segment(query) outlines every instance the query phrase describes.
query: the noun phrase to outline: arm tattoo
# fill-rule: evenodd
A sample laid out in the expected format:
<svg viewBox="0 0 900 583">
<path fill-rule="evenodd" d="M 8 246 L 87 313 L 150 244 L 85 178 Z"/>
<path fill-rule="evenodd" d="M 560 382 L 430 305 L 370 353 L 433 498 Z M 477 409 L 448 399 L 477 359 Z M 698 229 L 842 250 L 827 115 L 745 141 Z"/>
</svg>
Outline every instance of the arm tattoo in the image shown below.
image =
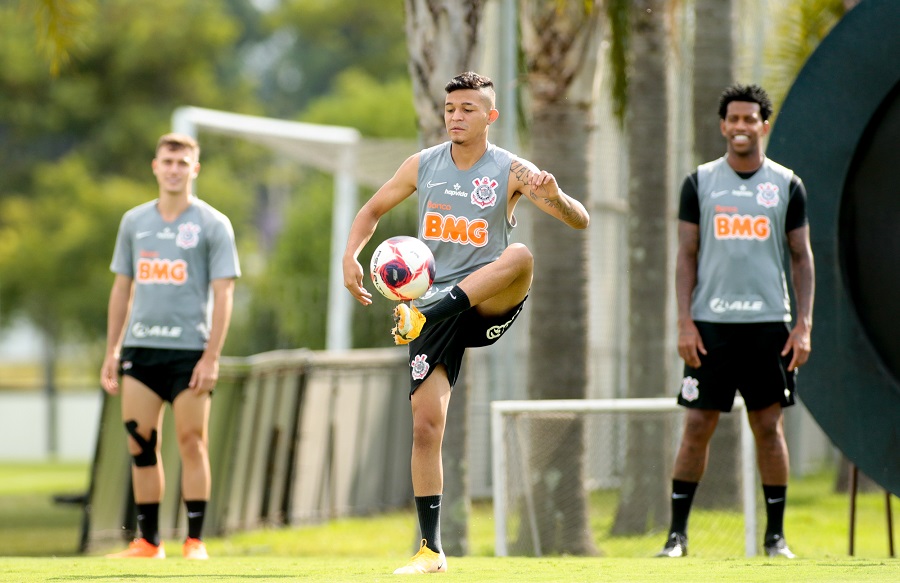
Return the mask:
<svg viewBox="0 0 900 583">
<path fill-rule="evenodd" d="M 534 173 L 529 167 L 517 160 L 514 160 L 511 165 L 509 173 L 524 185 L 523 194 L 526 194 L 533 201 L 537 202 L 540 198 L 533 190 L 530 183 Z M 551 202 L 544 200 L 549 206 L 554 206 Z"/>
<path fill-rule="evenodd" d="M 509 173 L 526 186 L 530 186 L 530 182 L 533 172 L 518 160 L 514 160 L 511 165 Z M 530 192 L 530 196 L 534 198 L 533 192 Z"/>
</svg>

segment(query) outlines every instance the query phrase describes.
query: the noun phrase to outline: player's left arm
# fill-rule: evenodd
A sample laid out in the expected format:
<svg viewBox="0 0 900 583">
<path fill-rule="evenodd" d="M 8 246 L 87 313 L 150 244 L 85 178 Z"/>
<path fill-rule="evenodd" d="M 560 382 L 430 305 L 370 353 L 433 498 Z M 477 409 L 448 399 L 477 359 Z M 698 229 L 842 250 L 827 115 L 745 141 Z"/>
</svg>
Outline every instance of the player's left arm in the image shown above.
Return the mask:
<svg viewBox="0 0 900 583">
<path fill-rule="evenodd" d="M 517 157 L 512 163 L 510 170 L 510 181 L 514 190 L 514 196 L 523 195 L 544 212 L 556 218 L 575 229 L 585 229 L 589 224 L 589 214 L 583 205 L 577 200 L 564 193 L 551 173 L 539 170 L 533 163 Z"/>
<path fill-rule="evenodd" d="M 791 275 L 796 303 L 795 323 L 782 352 L 783 357 L 792 352 L 788 369 L 793 370 L 807 362 L 811 348 L 811 336 L 814 288 L 814 264 L 810 241 L 807 208 L 807 195 L 805 187 L 801 179 L 795 175 L 791 177 L 785 220 L 785 229 L 791 264 Z"/>
<path fill-rule="evenodd" d="M 233 293 L 235 282 L 234 278 L 213 279 L 211 283 L 213 302 L 210 333 L 206 349 L 194 368 L 190 382 L 188 387 L 199 393 L 204 392 L 211 392 L 215 387 L 219 374 L 219 360 L 230 323 L 233 306 Z"/>
<path fill-rule="evenodd" d="M 791 274 L 796 304 L 796 314 L 794 327 L 791 331 L 787 342 L 782 352 L 783 357 L 793 350 L 793 355 L 788 370 L 792 370 L 804 364 L 808 359 L 811 349 L 811 334 L 815 281 L 813 256 L 809 236 L 809 224 L 791 230 L 787 234 L 787 238 L 791 264 Z"/>
</svg>

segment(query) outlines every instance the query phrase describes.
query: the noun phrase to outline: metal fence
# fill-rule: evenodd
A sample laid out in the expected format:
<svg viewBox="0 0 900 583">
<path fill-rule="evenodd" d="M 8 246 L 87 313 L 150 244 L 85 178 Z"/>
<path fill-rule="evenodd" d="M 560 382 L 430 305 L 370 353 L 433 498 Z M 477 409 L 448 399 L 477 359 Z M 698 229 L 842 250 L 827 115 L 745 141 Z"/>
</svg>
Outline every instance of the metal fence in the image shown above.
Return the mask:
<svg viewBox="0 0 900 583">
<path fill-rule="evenodd" d="M 262 527 L 307 524 L 346 516 L 371 514 L 401 507 L 413 499 L 409 466 L 411 442 L 411 417 L 409 410 L 406 355 L 403 349 L 379 349 L 334 353 L 299 350 L 270 352 L 242 359 L 224 359 L 210 417 L 209 442 L 213 487 L 205 526 L 208 534 L 219 535 Z M 135 536 L 136 524 L 130 477 L 131 458 L 128 452 L 117 399 L 104 399 L 80 545 L 81 552 Z M 186 520 L 180 494 L 180 464 L 170 409 L 165 410 L 161 456 L 166 472 L 166 495 L 160 509 L 160 531 L 163 537 L 177 537 L 185 532 Z"/>
</svg>

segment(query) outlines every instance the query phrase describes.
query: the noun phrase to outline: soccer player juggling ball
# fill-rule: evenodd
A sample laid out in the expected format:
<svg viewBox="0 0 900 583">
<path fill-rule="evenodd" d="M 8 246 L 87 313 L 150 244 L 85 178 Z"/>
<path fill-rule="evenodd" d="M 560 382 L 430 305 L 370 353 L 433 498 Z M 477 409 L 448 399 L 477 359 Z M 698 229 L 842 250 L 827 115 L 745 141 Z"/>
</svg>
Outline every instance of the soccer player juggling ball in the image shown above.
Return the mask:
<svg viewBox="0 0 900 583">
<path fill-rule="evenodd" d="M 371 305 L 371 295 L 363 285 L 363 269 L 357 257 L 374 232 L 379 219 L 413 193 L 418 193 L 419 222 L 417 236 L 431 248 L 438 268 L 433 286 L 411 306 L 399 303 L 394 312 L 396 325 L 392 332 L 397 344 L 409 344 L 410 398 L 413 418 L 412 481 L 422 540 L 420 550 L 408 564 L 394 571 L 398 574 L 447 571 L 440 538 L 440 513 L 443 484 L 441 448 L 451 390 L 456 381 L 465 348 L 492 345 L 509 327 L 523 308 L 533 277 L 533 256 L 524 245 L 508 241 L 516 220 L 513 210 L 521 197 L 572 228 L 585 229 L 590 221 L 585 207 L 560 189 L 553 175 L 488 142 L 488 127 L 498 118 L 493 83 L 489 78 L 468 71 L 452 79 L 446 86 L 444 115 L 449 141 L 411 155 L 361 209 L 352 224 L 343 261 L 344 285 L 362 305 Z"/>
</svg>

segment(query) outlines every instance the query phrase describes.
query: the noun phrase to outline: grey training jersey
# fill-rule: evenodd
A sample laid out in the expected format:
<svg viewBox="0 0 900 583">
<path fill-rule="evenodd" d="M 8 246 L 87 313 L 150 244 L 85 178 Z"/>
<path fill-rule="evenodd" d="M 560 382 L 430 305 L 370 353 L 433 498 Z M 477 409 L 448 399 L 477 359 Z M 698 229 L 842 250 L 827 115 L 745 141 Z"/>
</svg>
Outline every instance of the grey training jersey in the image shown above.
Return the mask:
<svg viewBox="0 0 900 583">
<path fill-rule="evenodd" d="M 127 211 L 121 220 L 111 266 L 114 273 L 130 277 L 134 279 L 134 297 L 123 346 L 175 349 L 203 350 L 208 339 L 211 311 L 210 281 L 216 279 L 240 277 L 240 270 L 232 226 L 228 218 L 201 200 L 193 198 L 190 206 L 174 221 L 166 223 L 158 211 L 156 199 Z"/>
<path fill-rule="evenodd" d="M 507 192 L 511 164 L 515 156 L 505 150 L 490 144 L 481 159 L 468 170 L 458 170 L 450 154 L 451 142 L 445 143 L 421 151 L 417 180 L 419 219 L 418 238 L 424 241 L 433 252 L 436 263 L 435 283 L 415 304 L 420 307 L 436 302 L 467 275 L 498 258 L 508 245 L 513 225 L 508 219 L 507 206 Z"/>
<path fill-rule="evenodd" d="M 697 283 L 692 300 L 692 316 L 694 320 L 729 323 L 791 321 L 790 305 L 784 268 L 784 233 L 792 171 L 766 158 L 761 168 L 748 179 L 741 178 L 723 158 L 698 166 L 697 192 L 700 208 L 700 245 L 697 274 Z"/>
</svg>

